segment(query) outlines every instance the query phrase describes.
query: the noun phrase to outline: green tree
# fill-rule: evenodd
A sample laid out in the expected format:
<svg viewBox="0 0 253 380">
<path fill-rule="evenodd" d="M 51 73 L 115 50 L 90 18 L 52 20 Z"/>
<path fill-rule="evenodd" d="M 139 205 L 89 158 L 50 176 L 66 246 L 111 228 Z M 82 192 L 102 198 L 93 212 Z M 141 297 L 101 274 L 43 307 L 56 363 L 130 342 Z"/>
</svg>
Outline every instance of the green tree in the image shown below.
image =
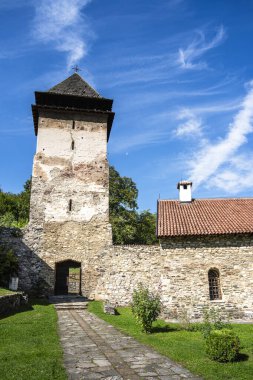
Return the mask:
<svg viewBox="0 0 253 380">
<path fill-rule="evenodd" d="M 137 221 L 136 232 L 135 243 L 142 244 L 156 244 L 158 241 L 156 235 L 156 214 L 154 214 L 147 210 L 143 211 L 137 215 Z"/>
<path fill-rule="evenodd" d="M 115 214 L 116 213 L 123 210 L 131 210 L 133 211 L 137 209 L 137 201 L 138 191 L 136 185 L 131 178 L 127 177 L 121 177 L 117 170 L 112 166 L 110 166 L 109 171 L 109 198 L 110 212 Z"/>
<path fill-rule="evenodd" d="M 157 242 L 157 239 L 155 234 L 156 228 L 156 216 L 148 211 L 147 210 L 140 213 L 137 212 L 137 203 L 138 191 L 136 185 L 132 179 L 128 177 L 121 177 L 117 170 L 112 166 L 110 166 L 109 185 L 109 200 L 110 222 L 112 226 L 113 238 L 113 242 L 116 244 L 153 244 Z"/>
<path fill-rule="evenodd" d="M 18 194 L 14 194 L 6 192 L 6 193 L 0 190 L 0 226 L 11 227 L 22 227 L 28 223 L 29 217 L 30 195 L 31 181 L 29 178 L 24 185 L 24 190 Z"/>
<path fill-rule="evenodd" d="M 28 179 L 25 183 L 23 187 L 24 188 L 22 192 L 19 194 L 18 195 L 18 217 L 19 221 L 24 221 L 24 223 L 28 222 L 29 218 L 30 203 L 31 187 L 31 179 Z"/>
</svg>

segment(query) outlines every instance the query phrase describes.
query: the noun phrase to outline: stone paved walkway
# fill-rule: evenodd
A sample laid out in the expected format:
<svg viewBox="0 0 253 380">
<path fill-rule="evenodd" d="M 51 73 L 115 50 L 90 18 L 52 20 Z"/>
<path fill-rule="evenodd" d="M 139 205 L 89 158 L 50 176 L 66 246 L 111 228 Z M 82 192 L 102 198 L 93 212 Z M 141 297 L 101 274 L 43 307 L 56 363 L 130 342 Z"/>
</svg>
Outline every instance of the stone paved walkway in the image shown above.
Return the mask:
<svg viewBox="0 0 253 380">
<path fill-rule="evenodd" d="M 184 379 L 199 380 L 200 378 L 192 374 L 187 370 L 151 349 L 139 343 L 132 338 L 123 334 L 107 323 L 101 320 L 94 315 L 85 310 L 58 310 L 60 338 L 64 352 L 64 361 L 70 380 L 89 380 L 93 379 L 116 380 L 133 380 L 142 379 L 180 380 Z"/>
</svg>

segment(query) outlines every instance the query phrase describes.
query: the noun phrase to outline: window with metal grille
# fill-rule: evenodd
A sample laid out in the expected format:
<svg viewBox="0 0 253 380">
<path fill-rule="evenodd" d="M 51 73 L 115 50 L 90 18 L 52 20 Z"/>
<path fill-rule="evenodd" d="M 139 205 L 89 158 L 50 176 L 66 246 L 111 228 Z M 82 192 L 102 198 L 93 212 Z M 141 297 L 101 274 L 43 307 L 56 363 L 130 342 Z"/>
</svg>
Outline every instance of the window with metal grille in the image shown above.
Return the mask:
<svg viewBox="0 0 253 380">
<path fill-rule="evenodd" d="M 210 300 L 215 300 L 220 299 L 222 298 L 221 294 L 220 279 L 220 275 L 218 270 L 216 269 L 211 269 L 208 271 L 209 289 Z"/>
</svg>

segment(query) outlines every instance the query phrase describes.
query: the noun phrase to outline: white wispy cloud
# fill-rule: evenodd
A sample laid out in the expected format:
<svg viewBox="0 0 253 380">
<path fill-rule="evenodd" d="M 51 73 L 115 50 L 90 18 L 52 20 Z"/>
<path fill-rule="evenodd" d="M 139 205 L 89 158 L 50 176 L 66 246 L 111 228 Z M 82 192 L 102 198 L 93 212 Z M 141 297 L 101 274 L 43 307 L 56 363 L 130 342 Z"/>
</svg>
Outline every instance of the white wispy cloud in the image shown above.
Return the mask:
<svg viewBox="0 0 253 380">
<path fill-rule="evenodd" d="M 242 103 L 237 99 L 227 102 L 223 102 L 211 104 L 204 104 L 189 108 L 184 107 L 174 112 L 174 118 L 177 120 L 184 120 L 177 127 L 174 131 L 175 136 L 178 137 L 192 136 L 193 137 L 199 136 L 204 138 L 202 135 L 203 123 L 202 116 L 206 117 L 207 115 L 212 114 L 220 114 L 230 112 L 239 109 Z"/>
<path fill-rule="evenodd" d="M 217 31 L 213 39 L 209 41 L 206 40 L 206 37 L 203 31 L 199 30 L 196 32 L 197 36 L 186 48 L 180 48 L 178 54 L 177 62 L 182 69 L 203 69 L 207 67 L 207 62 L 199 60 L 206 52 L 220 45 L 224 41 L 226 34 L 223 26 L 220 26 Z"/>
<path fill-rule="evenodd" d="M 204 146 L 194 155 L 194 159 L 189 164 L 190 168 L 189 172 L 191 180 L 193 181 L 196 187 L 208 179 L 212 180 L 213 176 L 216 178 L 216 186 L 218 182 L 220 187 L 221 180 L 225 181 L 226 177 L 228 177 L 228 172 L 224 166 L 231 163 L 237 152 L 240 147 L 247 142 L 247 135 L 253 132 L 253 81 L 249 83 L 248 92 L 241 104 L 241 108 L 235 116 L 232 123 L 230 124 L 228 133 L 224 138 L 213 144 L 210 142 L 206 142 Z"/>
<path fill-rule="evenodd" d="M 175 131 L 174 131 L 176 136 L 179 137 L 191 136 L 192 137 L 201 136 L 202 134 L 202 122 L 201 118 L 196 115 L 195 113 L 188 109 L 183 109 L 178 113 L 177 118 L 177 120 L 182 120 L 183 122 L 179 124 Z"/>
<path fill-rule="evenodd" d="M 87 43 L 91 35 L 91 34 L 87 25 L 87 19 L 85 19 L 81 12 L 84 7 L 93 0 L 42 0 L 44 1 L 34 3 L 36 13 L 33 25 L 33 35 L 35 40 L 47 44 L 52 44 L 57 51 L 64 52 L 67 54 L 67 65 L 69 70 L 74 64 L 79 62 L 87 53 Z"/>
<path fill-rule="evenodd" d="M 252 190 L 253 176 L 253 168 L 252 164 L 253 158 L 253 153 L 244 154 L 235 156 L 230 160 L 227 168 L 225 168 L 212 177 L 212 180 L 210 185 L 218 188 L 228 193 L 232 194 L 236 194 L 242 191 L 250 189 Z"/>
</svg>

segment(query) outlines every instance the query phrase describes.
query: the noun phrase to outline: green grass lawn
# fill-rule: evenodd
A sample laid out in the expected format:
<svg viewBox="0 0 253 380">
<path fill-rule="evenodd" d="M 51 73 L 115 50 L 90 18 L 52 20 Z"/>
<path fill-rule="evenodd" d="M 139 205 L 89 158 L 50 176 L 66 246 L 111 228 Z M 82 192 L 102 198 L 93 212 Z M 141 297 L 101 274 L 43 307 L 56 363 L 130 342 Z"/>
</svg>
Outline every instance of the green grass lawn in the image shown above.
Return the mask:
<svg viewBox="0 0 253 380">
<path fill-rule="evenodd" d="M 233 325 L 233 329 L 238 335 L 241 341 L 242 346 L 241 353 L 241 360 L 237 362 L 224 364 L 215 362 L 208 359 L 205 353 L 205 344 L 201 332 L 189 332 L 182 330 L 178 324 L 168 324 L 161 320 L 156 321 L 153 325 L 154 327 L 152 334 L 148 334 L 142 333 L 136 324 L 132 314 L 130 308 L 118 308 L 119 315 L 113 316 L 104 314 L 102 310 L 102 303 L 97 301 L 89 302 L 89 311 L 94 313 L 99 317 L 128 334 L 132 336 L 141 342 L 152 347 L 159 352 L 180 363 L 194 373 L 201 375 L 204 379 L 211 380 L 253 380 L 253 325 Z"/>
<path fill-rule="evenodd" d="M 9 294 L 14 294 L 16 293 L 8 289 L 2 288 L 0 286 L 0 296 L 11 295 Z"/>
<path fill-rule="evenodd" d="M 0 379 L 9 380 L 47 380 L 52 379 L 63 380 L 67 379 L 63 366 L 62 353 L 57 332 L 57 316 L 55 311 L 53 305 L 49 305 L 45 302 L 40 300 L 37 302 L 33 302 L 28 306 L 21 309 L 16 313 L 0 320 Z"/>
</svg>

